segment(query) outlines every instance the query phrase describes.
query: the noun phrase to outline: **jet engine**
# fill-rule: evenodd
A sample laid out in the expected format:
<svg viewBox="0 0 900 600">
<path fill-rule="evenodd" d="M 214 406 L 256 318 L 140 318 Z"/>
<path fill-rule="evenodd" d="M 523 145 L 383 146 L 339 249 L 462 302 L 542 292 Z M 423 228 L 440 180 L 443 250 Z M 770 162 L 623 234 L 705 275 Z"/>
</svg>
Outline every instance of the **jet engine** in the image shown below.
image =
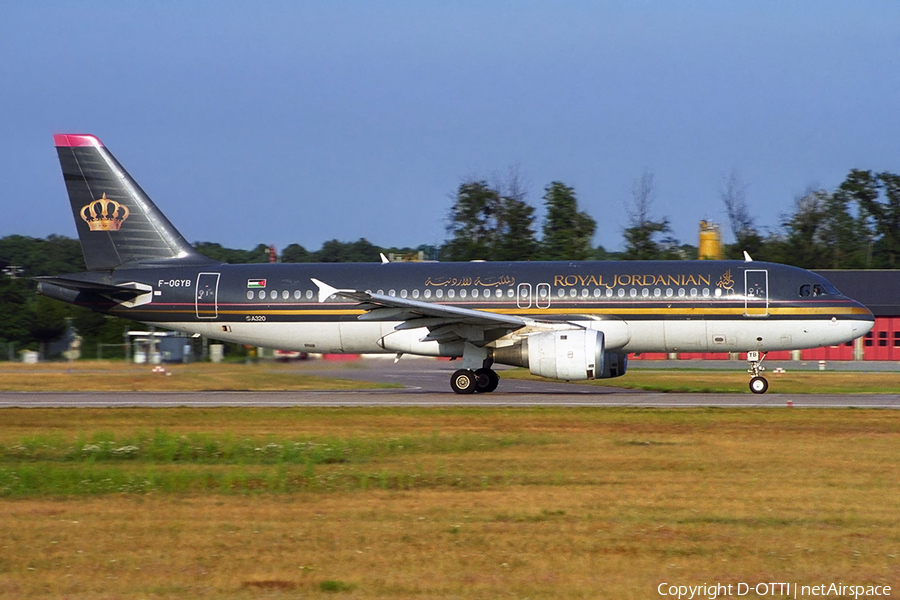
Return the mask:
<svg viewBox="0 0 900 600">
<path fill-rule="evenodd" d="M 493 349 L 493 360 L 497 363 L 528 368 L 532 374 L 550 378 L 566 380 L 585 380 L 615 377 L 625 374 L 628 356 L 624 353 L 604 352 L 604 332 L 587 329 L 554 331 L 532 334 L 519 343 L 511 346 Z"/>
</svg>

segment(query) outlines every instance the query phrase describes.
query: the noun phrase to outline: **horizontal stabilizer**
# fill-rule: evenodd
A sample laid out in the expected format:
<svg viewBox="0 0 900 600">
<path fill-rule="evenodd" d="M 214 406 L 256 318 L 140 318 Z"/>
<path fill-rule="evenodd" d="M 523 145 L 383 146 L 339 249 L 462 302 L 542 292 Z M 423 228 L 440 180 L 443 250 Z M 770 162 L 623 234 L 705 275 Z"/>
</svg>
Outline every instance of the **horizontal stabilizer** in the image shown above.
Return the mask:
<svg viewBox="0 0 900 600">
<path fill-rule="evenodd" d="M 149 285 L 133 282 L 115 285 L 100 282 L 88 281 L 64 277 L 35 277 L 38 293 L 50 297 L 70 301 L 68 298 L 81 293 L 89 293 L 99 295 L 131 308 L 152 302 L 152 289 Z"/>
</svg>

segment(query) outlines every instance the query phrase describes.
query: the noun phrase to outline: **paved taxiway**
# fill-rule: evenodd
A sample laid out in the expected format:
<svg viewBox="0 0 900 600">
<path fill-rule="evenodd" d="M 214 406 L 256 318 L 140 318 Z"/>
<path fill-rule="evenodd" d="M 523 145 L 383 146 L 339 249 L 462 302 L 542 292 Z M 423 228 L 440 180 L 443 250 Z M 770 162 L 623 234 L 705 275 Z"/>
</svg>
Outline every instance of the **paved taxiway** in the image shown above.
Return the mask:
<svg viewBox="0 0 900 600">
<path fill-rule="evenodd" d="M 0 392 L 0 407 L 195 407 L 238 406 L 281 407 L 304 406 L 316 407 L 361 406 L 591 406 L 668 407 L 787 407 L 789 402 L 795 407 L 825 407 L 900 408 L 900 394 L 858 395 L 830 394 L 777 394 L 777 377 L 771 375 L 772 392 L 764 395 L 742 394 L 672 393 L 649 392 L 548 381 L 531 381 L 503 379 L 497 391 L 491 394 L 455 395 L 449 389 L 449 376 L 456 367 L 455 363 L 423 360 L 402 360 L 398 365 L 388 360 L 367 360 L 352 364 L 332 365 L 311 362 L 297 365 L 298 372 L 341 378 L 404 384 L 404 389 L 336 391 L 264 392 Z"/>
</svg>

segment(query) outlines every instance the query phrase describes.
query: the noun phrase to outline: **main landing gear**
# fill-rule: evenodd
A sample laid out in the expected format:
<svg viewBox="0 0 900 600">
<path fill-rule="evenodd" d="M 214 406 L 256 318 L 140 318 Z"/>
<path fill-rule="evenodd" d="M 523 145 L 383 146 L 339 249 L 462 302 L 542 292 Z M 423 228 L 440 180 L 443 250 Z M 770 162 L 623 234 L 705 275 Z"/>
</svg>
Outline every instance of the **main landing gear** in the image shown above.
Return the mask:
<svg viewBox="0 0 900 600">
<path fill-rule="evenodd" d="M 484 367 L 476 370 L 465 369 L 461 369 L 454 372 L 451 378 L 451 387 L 455 393 L 459 394 L 484 393 L 489 393 L 494 391 L 499 385 L 499 376 L 490 368 Z"/>
<path fill-rule="evenodd" d="M 759 374 L 766 369 L 760 365 L 765 358 L 766 354 L 764 351 L 761 358 L 759 351 L 749 351 L 747 357 L 749 364 L 748 372 L 752 374 L 749 384 L 750 391 L 755 394 L 762 394 L 766 392 L 768 388 L 768 381 Z"/>
</svg>

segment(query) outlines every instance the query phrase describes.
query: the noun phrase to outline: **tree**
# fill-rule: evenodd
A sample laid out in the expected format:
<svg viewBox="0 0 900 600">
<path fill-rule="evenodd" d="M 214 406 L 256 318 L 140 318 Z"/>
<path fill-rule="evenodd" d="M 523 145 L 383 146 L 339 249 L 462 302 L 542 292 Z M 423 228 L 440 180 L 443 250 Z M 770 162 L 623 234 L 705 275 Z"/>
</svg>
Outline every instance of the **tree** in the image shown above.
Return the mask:
<svg viewBox="0 0 900 600">
<path fill-rule="evenodd" d="M 447 231 L 451 236 L 442 249 L 442 257 L 451 260 L 526 260 L 536 258 L 538 247 L 534 232 L 534 209 L 525 200 L 525 192 L 517 169 L 511 168 L 505 181 L 496 178 L 492 186 L 484 180 L 475 180 L 462 183 L 458 189 L 450 215 Z"/>
<path fill-rule="evenodd" d="M 652 260 L 677 257 L 677 253 L 672 251 L 680 245 L 676 239 L 670 237 L 663 240 L 662 244 L 656 242 L 655 235 L 670 232 L 670 226 L 667 217 L 658 222 L 652 219 L 652 206 L 655 199 L 655 184 L 653 172 L 645 171 L 641 177 L 633 182 L 630 200 L 625 209 L 629 220 L 629 227 L 625 229 L 624 234 L 626 243 L 625 258 L 633 260 Z"/>
<path fill-rule="evenodd" d="M 302 246 L 293 242 L 284 249 L 281 255 L 281 262 L 288 263 L 301 263 L 310 262 L 311 253 Z"/>
<path fill-rule="evenodd" d="M 355 262 L 379 262 L 381 250 L 366 239 L 362 238 L 354 242 L 341 242 L 337 240 L 330 240 L 324 243 L 321 249 L 312 255 L 312 262 L 334 263 Z"/>
<path fill-rule="evenodd" d="M 748 187 L 741 179 L 736 170 L 732 170 L 724 180 L 720 193 L 720 197 L 725 207 L 729 222 L 730 229 L 735 242 L 725 246 L 725 257 L 734 259 L 741 258 L 745 251 L 753 257 L 759 259 L 768 254 L 770 249 L 765 248 L 766 240 L 757 228 L 751 215 L 747 204 L 746 193 Z"/>
<path fill-rule="evenodd" d="M 858 204 L 862 218 L 872 221 L 871 255 L 867 260 L 867 266 L 879 268 L 897 268 L 900 257 L 900 176 L 886 172 L 876 174 L 872 172 L 853 169 L 839 188 L 839 192 Z"/>
<path fill-rule="evenodd" d="M 541 248 L 542 258 L 546 260 L 591 260 L 595 252 L 591 244 L 597 223 L 587 213 L 579 211 L 574 189 L 556 181 L 545 187 L 544 200 L 546 211 Z"/>
<path fill-rule="evenodd" d="M 451 209 L 449 222 L 447 229 L 452 238 L 444 245 L 441 255 L 453 261 L 485 260 L 489 259 L 497 236 L 497 226 L 496 217 L 499 212 L 500 196 L 496 191 L 490 188 L 485 180 L 463 182 L 458 189 L 455 203 Z"/>
<path fill-rule="evenodd" d="M 827 250 L 823 242 L 823 225 L 825 221 L 825 199 L 829 192 L 822 190 L 809 190 L 795 200 L 795 209 L 793 214 L 784 216 L 783 225 L 785 231 L 784 244 L 784 252 L 785 258 L 790 258 L 790 264 L 804 268 L 821 268 L 827 254 Z"/>
<path fill-rule="evenodd" d="M 208 242 L 198 242 L 193 244 L 195 249 L 206 256 L 215 260 L 231 264 L 265 263 L 269 261 L 269 246 L 265 244 L 258 244 L 253 250 L 249 250 L 225 248 L 221 244 Z"/>
</svg>

